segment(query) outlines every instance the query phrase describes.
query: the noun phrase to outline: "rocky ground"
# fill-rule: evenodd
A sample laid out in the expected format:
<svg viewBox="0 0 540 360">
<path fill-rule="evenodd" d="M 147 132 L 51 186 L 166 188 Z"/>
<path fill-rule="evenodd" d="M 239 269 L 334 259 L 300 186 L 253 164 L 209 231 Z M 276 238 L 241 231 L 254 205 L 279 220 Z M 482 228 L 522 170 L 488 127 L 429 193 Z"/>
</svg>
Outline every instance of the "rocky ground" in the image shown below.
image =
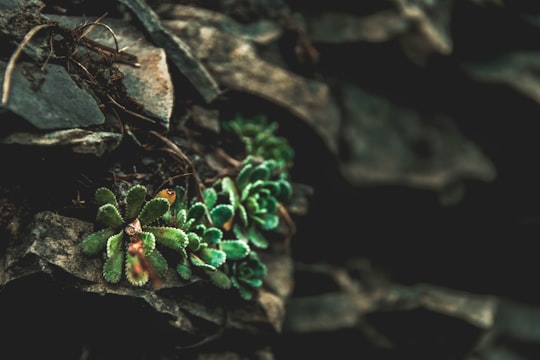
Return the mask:
<svg viewBox="0 0 540 360">
<path fill-rule="evenodd" d="M 540 179 L 536 170 L 540 106 L 538 72 L 540 7 L 532 1 L 478 0 L 401 1 L 334 2 L 316 5 L 299 1 L 109 1 L 0 1 L 2 96 L 0 142 L 0 316 L 4 330 L 2 350 L 10 358 L 45 357 L 75 359 L 285 359 L 298 356 L 385 359 L 464 359 L 515 360 L 540 358 L 540 294 L 535 285 L 540 268 L 535 243 L 540 231 Z M 288 140 L 295 153 L 289 175 L 295 194 L 281 214 L 283 227 L 260 256 L 268 271 L 255 299 L 246 301 L 205 281 L 181 282 L 170 268 L 162 288 L 107 283 L 101 276 L 102 258 L 87 258 L 81 251 L 81 240 L 95 229 L 95 190 L 105 185 L 121 195 L 133 184 L 145 184 L 150 194 L 179 183 L 197 190 L 236 170 L 245 152 L 242 141 L 226 131 L 223 124 L 238 115 L 263 116 L 278 125 L 277 135 Z"/>
</svg>

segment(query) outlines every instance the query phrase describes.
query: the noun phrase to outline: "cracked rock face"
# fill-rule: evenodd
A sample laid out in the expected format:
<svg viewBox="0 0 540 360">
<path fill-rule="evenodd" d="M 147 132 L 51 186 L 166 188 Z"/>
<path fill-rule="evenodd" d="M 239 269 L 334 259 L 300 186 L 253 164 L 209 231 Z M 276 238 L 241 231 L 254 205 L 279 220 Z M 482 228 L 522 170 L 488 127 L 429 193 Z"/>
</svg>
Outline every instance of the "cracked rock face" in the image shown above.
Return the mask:
<svg viewBox="0 0 540 360">
<path fill-rule="evenodd" d="M 9 247 L 3 257 L 2 286 L 7 298 L 23 296 L 26 284 L 44 280 L 59 297 L 69 296 L 75 298 L 69 308 L 73 313 L 69 314 L 62 309 L 54 316 L 86 316 L 85 311 L 93 313 L 99 309 L 102 313 L 96 316 L 107 324 L 109 319 L 132 317 L 134 322 L 139 316 L 143 318 L 138 326 L 148 341 L 164 341 L 154 339 L 162 334 L 177 337 L 166 346 L 184 346 L 183 342 L 192 339 L 203 341 L 213 339 L 216 334 L 227 334 L 232 331 L 257 338 L 280 333 L 285 315 L 285 302 L 291 287 L 292 266 L 288 266 L 289 271 L 280 271 L 276 276 L 270 275 L 271 290 L 262 289 L 255 302 L 246 302 L 208 284 L 182 284 L 174 269 L 170 269 L 163 288 L 154 292 L 150 286 L 135 287 L 124 281 L 117 285 L 109 284 L 102 278 L 103 257 L 86 257 L 81 250 L 81 240 L 94 229 L 91 223 L 49 212 L 37 213 L 17 246 Z M 269 266 L 287 268 L 288 260 L 282 256 L 266 255 Z M 8 323 L 27 310 L 24 304 L 14 305 Z M 102 302 L 109 299 L 118 305 L 107 309 L 104 304 L 93 304 L 96 295 Z M 49 321 L 47 311 L 39 303 L 35 306 L 45 313 L 34 321 Z M 76 331 L 87 326 L 82 323 L 74 329 L 63 328 L 66 324 L 55 326 L 62 332 Z M 114 324 L 119 332 L 130 332 L 123 324 Z M 138 311 L 130 314 L 134 305 L 144 310 L 141 316 Z M 154 327 L 155 334 L 146 334 L 145 327 Z M 109 335 L 122 338 L 131 335 L 119 333 Z"/>
<path fill-rule="evenodd" d="M 53 19 L 69 27 L 97 19 L 109 5 L 112 12 L 87 34 L 89 38 L 115 50 L 115 37 L 124 54 L 135 54 L 141 66 L 115 63 L 124 75 L 126 91 L 141 105 L 130 113 L 107 100 L 99 104 L 90 94 L 91 78 L 75 63 L 83 84 L 52 60 L 41 70 L 52 48 L 46 30 L 26 45 L 12 75 L 10 102 L 0 107 L 0 157 L 3 168 L 0 178 L 0 318 L 5 331 L 0 358 L 139 359 L 259 359 L 290 358 L 290 348 L 301 349 L 305 358 L 336 357 L 337 351 L 366 359 L 527 360 L 540 358 L 538 333 L 537 254 L 539 179 L 537 172 L 539 101 L 538 15 L 528 2 L 496 0 L 396 0 L 305 4 L 301 1 L 190 1 L 190 6 L 161 0 L 154 11 L 142 0 L 122 0 L 102 5 L 92 13 L 89 1 L 47 1 L 46 18 L 27 12 L 14 27 L 9 16 L 31 1 L 0 0 L 0 32 L 6 40 L 0 70 L 4 78 L 9 57 L 31 27 Z M 202 182 L 228 173 L 238 158 L 224 151 L 236 147 L 222 136 L 222 122 L 243 111 L 277 121 L 295 149 L 295 188 L 300 194 L 293 216 L 302 214 L 289 252 L 259 253 L 269 272 L 255 301 L 247 303 L 202 281 L 183 283 L 170 268 L 162 288 L 134 287 L 123 281 L 115 285 L 103 282 L 103 255 L 89 258 L 81 253 L 81 240 L 94 229 L 95 212 L 90 202 L 96 186 L 108 183 L 121 193 L 129 182 L 149 184 L 150 193 L 172 180 L 183 182 L 197 168 Z M 109 104 L 116 112 L 101 112 Z M 157 136 L 154 125 L 165 131 Z"/>
</svg>

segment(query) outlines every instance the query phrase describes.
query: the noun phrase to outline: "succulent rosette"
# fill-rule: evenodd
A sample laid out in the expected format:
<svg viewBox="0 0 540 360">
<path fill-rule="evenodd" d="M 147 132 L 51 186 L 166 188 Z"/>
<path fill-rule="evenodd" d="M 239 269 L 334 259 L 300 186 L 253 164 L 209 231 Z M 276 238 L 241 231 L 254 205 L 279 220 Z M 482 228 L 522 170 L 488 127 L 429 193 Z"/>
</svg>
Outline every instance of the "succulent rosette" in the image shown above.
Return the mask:
<svg viewBox="0 0 540 360">
<path fill-rule="evenodd" d="M 236 288 L 242 298 L 249 301 L 253 299 L 262 285 L 263 283 L 263 279 L 267 273 L 266 265 L 261 262 L 256 252 L 252 251 L 242 259 L 225 264 L 225 273 L 230 277 L 233 288 Z"/>
<path fill-rule="evenodd" d="M 151 225 L 169 210 L 170 204 L 166 198 L 156 198 L 146 201 L 147 192 L 146 187 L 137 184 L 129 189 L 126 195 L 124 204 L 120 205 L 114 193 L 109 189 L 103 187 L 96 190 L 95 201 L 99 207 L 95 221 L 104 228 L 85 237 L 82 242 L 83 253 L 89 255 L 95 255 L 102 251 L 106 251 L 106 258 L 103 268 L 103 276 L 106 281 L 112 283 L 118 283 L 124 273 L 130 284 L 137 286 L 143 286 L 152 277 L 156 282 L 166 274 L 168 267 L 167 262 L 163 256 L 156 248 L 157 243 L 175 250 L 182 252 L 188 243 L 187 235 L 180 230 L 172 227 L 163 227 Z"/>
</svg>

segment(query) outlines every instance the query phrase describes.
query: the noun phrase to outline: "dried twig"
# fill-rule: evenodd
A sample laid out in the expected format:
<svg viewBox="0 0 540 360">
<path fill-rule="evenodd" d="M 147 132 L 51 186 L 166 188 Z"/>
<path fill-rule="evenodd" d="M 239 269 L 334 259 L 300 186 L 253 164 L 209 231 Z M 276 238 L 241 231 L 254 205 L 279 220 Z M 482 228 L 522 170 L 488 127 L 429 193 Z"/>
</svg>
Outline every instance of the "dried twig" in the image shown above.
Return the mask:
<svg viewBox="0 0 540 360">
<path fill-rule="evenodd" d="M 41 71 L 44 71 L 46 66 L 49 62 L 53 54 L 54 50 L 53 34 L 51 33 L 49 36 L 49 52 L 47 57 L 41 67 L 40 66 Z"/>
<path fill-rule="evenodd" d="M 116 101 L 113 97 L 108 94 L 106 94 L 107 98 L 115 105 L 125 112 L 133 116 L 148 122 L 152 123 L 156 123 L 156 121 L 150 118 L 143 115 L 130 110 Z"/>
<path fill-rule="evenodd" d="M 197 171 L 194 165 L 188 156 L 172 141 L 166 137 L 155 131 L 151 129 L 150 133 L 158 138 L 162 141 L 168 146 L 162 150 L 168 152 L 187 163 L 197 184 L 195 191 L 196 191 L 197 197 L 201 200 L 203 199 L 203 195 L 201 189 L 201 182 Z M 207 217 L 209 218 L 209 214 L 207 213 Z"/>
<path fill-rule="evenodd" d="M 113 62 L 118 62 L 123 63 L 137 67 L 141 66 L 136 56 L 125 52 L 119 48 L 118 39 L 113 29 L 108 25 L 101 22 L 101 21 L 107 14 L 107 12 L 93 22 L 81 25 L 74 30 L 81 33 L 78 36 L 78 41 L 85 47 L 102 54 L 106 54 L 109 59 Z M 111 48 L 86 37 L 94 28 L 96 26 L 102 26 L 111 34 L 114 42 L 115 48 Z M 74 56 L 78 50 L 78 48 L 70 55 Z"/>
<path fill-rule="evenodd" d="M 78 29 L 81 30 L 87 27 L 81 34 L 80 36 L 81 38 L 85 36 L 90 32 L 91 32 L 95 25 L 102 22 L 101 21 L 109 14 L 106 11 L 104 14 L 97 18 L 94 22 L 85 24 L 79 27 Z"/>
<path fill-rule="evenodd" d="M 11 86 L 11 80 L 12 74 L 14 70 L 16 61 L 19 57 L 21 53 L 24 48 L 28 43 L 40 30 L 51 27 L 56 26 L 52 24 L 41 24 L 34 27 L 26 34 L 13 53 L 10 58 L 7 65 L 4 77 L 3 86 L 2 105 L 6 105 L 9 99 L 9 95 Z"/>
<path fill-rule="evenodd" d="M 188 173 L 181 174 L 170 177 L 159 185 L 157 188 L 158 190 L 156 190 L 154 196 L 160 191 L 159 189 L 163 189 L 165 186 L 165 184 L 170 183 L 172 184 L 172 181 L 178 178 L 189 176 L 194 174 L 188 172 Z"/>
</svg>

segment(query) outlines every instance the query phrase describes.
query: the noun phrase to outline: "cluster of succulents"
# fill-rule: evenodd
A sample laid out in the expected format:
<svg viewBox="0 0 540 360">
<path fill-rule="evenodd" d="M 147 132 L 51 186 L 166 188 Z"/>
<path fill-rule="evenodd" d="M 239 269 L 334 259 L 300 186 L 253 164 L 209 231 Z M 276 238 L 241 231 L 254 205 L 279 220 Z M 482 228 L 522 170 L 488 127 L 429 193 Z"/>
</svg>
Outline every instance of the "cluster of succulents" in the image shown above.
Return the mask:
<svg viewBox="0 0 540 360">
<path fill-rule="evenodd" d="M 112 191 L 106 188 L 98 188 L 95 198 L 98 208 L 96 222 L 103 226 L 102 230 L 89 234 L 83 241 L 83 252 L 88 255 L 95 255 L 106 250 L 106 258 L 103 268 L 103 277 L 107 282 L 116 283 L 120 281 L 123 273 L 131 285 L 141 286 L 151 281 L 154 287 L 160 286 L 172 260 L 177 274 L 185 281 L 194 281 L 206 278 L 217 287 L 224 289 L 236 289 L 241 297 L 246 300 L 253 299 L 262 285 L 267 272 L 266 266 L 260 259 L 256 251 L 268 248 L 269 242 L 265 235 L 269 231 L 278 229 L 280 224 L 280 205 L 291 198 L 292 188 L 287 178 L 286 168 L 292 161 L 292 151 L 284 140 L 273 140 L 273 132 L 249 141 L 248 149 L 255 153 L 248 153 L 236 175 L 222 177 L 202 191 L 202 198 L 190 197 L 184 186 L 177 186 L 173 189 L 164 189 L 148 200 L 145 186 L 136 185 L 128 190 L 124 201 L 121 205 Z M 166 259 L 159 250 L 161 246 L 171 249 Z M 281 153 L 283 157 L 265 159 L 262 155 Z M 240 121 L 237 117 L 236 128 L 241 130 Z M 243 139 L 247 141 L 252 137 L 245 135 Z"/>
<path fill-rule="evenodd" d="M 294 151 L 285 138 L 276 135 L 278 128 L 278 122 L 268 122 L 266 117 L 262 114 L 251 117 L 245 117 L 238 112 L 233 119 L 224 122 L 222 126 L 224 130 L 234 133 L 245 145 L 247 155 L 267 160 L 275 160 L 280 168 L 287 168 L 292 166 L 294 155 Z"/>
<path fill-rule="evenodd" d="M 177 228 L 184 232 L 188 238 L 188 242 L 181 258 L 176 267 L 178 274 L 185 280 L 190 280 L 202 273 L 208 276 L 215 285 L 221 288 L 227 289 L 231 287 L 231 279 L 219 269 L 227 262 L 244 259 L 250 251 L 249 245 L 238 239 L 224 239 L 221 227 L 233 217 L 233 210 L 230 205 L 222 204 L 208 208 L 206 202 L 199 201 L 195 198 L 188 200 L 184 186 L 178 186 L 172 191 L 177 195 L 170 209 L 162 218 L 167 225 Z M 211 194 L 207 190 L 205 194 Z"/>
</svg>

